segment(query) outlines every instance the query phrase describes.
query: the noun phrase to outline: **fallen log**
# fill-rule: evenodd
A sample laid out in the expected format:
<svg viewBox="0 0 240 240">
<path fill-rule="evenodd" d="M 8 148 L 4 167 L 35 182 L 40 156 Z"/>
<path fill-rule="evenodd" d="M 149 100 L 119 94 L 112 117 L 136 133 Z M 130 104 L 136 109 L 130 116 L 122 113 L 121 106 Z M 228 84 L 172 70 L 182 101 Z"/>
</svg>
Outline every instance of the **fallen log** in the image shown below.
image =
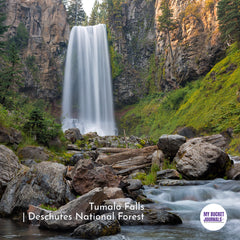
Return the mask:
<svg viewBox="0 0 240 240">
<path fill-rule="evenodd" d="M 126 148 L 110 148 L 104 147 L 106 148 L 98 148 L 98 151 L 102 153 L 120 153 L 125 152 L 130 150 L 132 149 Z"/>
<path fill-rule="evenodd" d="M 141 156 L 145 156 L 145 157 L 149 155 L 153 154 L 154 151 L 158 149 L 157 146 L 149 146 L 151 147 L 147 147 L 140 149 L 132 149 L 128 151 L 114 154 L 109 156 L 103 157 L 98 159 L 97 161 L 104 164 L 112 165 L 117 163 L 123 160 L 126 160 L 134 157 Z"/>
</svg>

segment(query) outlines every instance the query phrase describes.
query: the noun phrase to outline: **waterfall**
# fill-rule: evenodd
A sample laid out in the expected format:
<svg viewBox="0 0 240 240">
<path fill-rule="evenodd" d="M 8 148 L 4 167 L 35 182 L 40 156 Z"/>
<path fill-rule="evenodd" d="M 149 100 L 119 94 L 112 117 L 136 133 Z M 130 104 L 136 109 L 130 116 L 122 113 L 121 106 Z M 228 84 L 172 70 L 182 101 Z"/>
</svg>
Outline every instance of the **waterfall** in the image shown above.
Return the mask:
<svg viewBox="0 0 240 240">
<path fill-rule="evenodd" d="M 81 133 L 84 134 L 88 132 L 97 132 L 99 136 L 116 135 L 116 130 L 114 116 L 110 66 L 106 29 L 106 25 L 100 24 L 95 26 L 89 26 L 85 27 L 81 26 L 76 26 L 71 30 L 69 43 L 67 52 L 67 56 L 65 68 L 64 80 L 62 112 L 62 127 L 64 131 L 70 128 L 76 127 L 79 128 Z"/>
</svg>

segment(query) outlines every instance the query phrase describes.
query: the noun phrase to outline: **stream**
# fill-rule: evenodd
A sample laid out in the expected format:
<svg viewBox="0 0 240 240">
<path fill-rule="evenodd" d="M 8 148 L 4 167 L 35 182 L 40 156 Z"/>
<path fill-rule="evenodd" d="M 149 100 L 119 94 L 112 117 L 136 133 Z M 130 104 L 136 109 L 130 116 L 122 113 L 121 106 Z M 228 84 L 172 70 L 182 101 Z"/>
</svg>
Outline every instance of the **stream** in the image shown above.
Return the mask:
<svg viewBox="0 0 240 240">
<path fill-rule="evenodd" d="M 103 237 L 98 239 L 115 240 L 155 240 L 159 239 L 168 240 L 201 240 L 205 239 L 212 240 L 235 240 L 239 239 L 240 229 L 240 181 L 228 181 L 221 179 L 217 179 L 213 181 L 203 181 L 199 182 L 199 185 L 177 186 L 160 186 L 159 188 L 145 187 L 145 194 L 156 202 L 154 205 L 155 208 L 163 208 L 179 215 L 183 221 L 183 225 L 171 226 L 167 225 L 163 226 L 126 226 L 122 227 L 122 231 L 119 235 L 108 237 Z M 0 240 L 8 239 L 21 240 L 19 239 L 30 240 L 68 240 L 73 239 L 66 233 L 58 233 L 40 230 L 39 230 L 37 226 L 33 226 L 14 222 L 8 219 L 0 219 Z M 199 216 L 202 208 L 211 203 L 219 204 L 226 209 L 228 217 L 226 225 L 220 231 L 208 231 L 200 224 Z"/>
</svg>

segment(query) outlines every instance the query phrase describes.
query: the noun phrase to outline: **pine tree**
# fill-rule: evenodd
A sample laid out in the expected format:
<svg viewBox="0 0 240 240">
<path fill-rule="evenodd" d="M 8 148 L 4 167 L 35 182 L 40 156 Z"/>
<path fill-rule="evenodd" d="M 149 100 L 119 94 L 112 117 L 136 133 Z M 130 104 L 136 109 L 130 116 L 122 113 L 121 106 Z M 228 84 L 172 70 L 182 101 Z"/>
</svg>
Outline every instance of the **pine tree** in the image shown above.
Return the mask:
<svg viewBox="0 0 240 240">
<path fill-rule="evenodd" d="M 11 107 L 11 99 L 13 99 L 16 91 L 21 85 L 23 79 L 22 76 L 22 66 L 17 48 L 16 43 L 13 41 L 9 41 L 7 48 L 8 49 L 6 53 L 7 54 L 3 56 L 4 63 L 3 67 L 0 72 L 0 103 L 8 107 Z"/>
<path fill-rule="evenodd" d="M 224 41 L 228 41 L 230 44 L 236 41 L 240 44 L 240 0 L 220 0 L 218 4 L 218 17 L 220 29 L 222 36 Z"/>
<path fill-rule="evenodd" d="M 90 16 L 89 21 L 89 25 L 95 25 L 99 23 L 99 4 L 98 0 L 95 0 Z"/>
<path fill-rule="evenodd" d="M 83 8 L 83 5 L 81 0 L 70 0 L 68 5 L 67 7 L 68 23 L 69 23 L 71 27 L 79 25 L 82 25 L 86 18 L 86 14 Z"/>
<path fill-rule="evenodd" d="M 171 54 L 172 61 L 174 60 L 172 48 L 171 43 L 170 32 L 176 28 L 177 26 L 176 22 L 172 19 L 173 15 L 172 11 L 169 7 L 169 0 L 163 0 L 160 6 L 160 10 L 162 11 L 162 15 L 160 15 L 158 19 L 159 25 L 159 30 L 165 32 L 167 35 L 169 43 L 169 46 Z"/>
<path fill-rule="evenodd" d="M 7 31 L 8 27 L 4 25 L 4 21 L 6 20 L 6 15 L 4 11 L 6 2 L 5 0 L 0 0 L 0 38 L 1 38 L 3 34 Z M 0 41 L 0 53 L 4 52 L 3 51 L 3 50 L 5 43 L 2 41 Z"/>
</svg>

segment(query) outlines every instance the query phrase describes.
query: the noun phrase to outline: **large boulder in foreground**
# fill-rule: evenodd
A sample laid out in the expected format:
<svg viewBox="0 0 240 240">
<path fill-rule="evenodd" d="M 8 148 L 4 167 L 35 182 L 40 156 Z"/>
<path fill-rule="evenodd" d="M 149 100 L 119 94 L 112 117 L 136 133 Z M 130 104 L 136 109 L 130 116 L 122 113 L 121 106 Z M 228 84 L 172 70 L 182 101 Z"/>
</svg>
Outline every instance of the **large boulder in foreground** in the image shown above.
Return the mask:
<svg viewBox="0 0 240 240">
<path fill-rule="evenodd" d="M 56 211 L 52 212 L 52 216 L 50 220 L 41 220 L 40 223 L 40 227 L 52 230 L 72 230 L 76 228 L 80 225 L 85 224 L 89 221 L 88 220 L 82 219 L 78 216 L 89 216 L 92 214 L 96 213 L 96 209 L 90 209 L 92 208 L 90 202 L 94 203 L 95 206 L 100 206 L 107 197 L 104 193 L 103 189 L 101 188 L 96 188 L 91 191 L 83 195 L 78 198 L 73 200 L 60 208 Z M 68 217 L 65 219 L 62 216 Z"/>
<path fill-rule="evenodd" d="M 160 150 L 164 153 L 165 157 L 169 158 L 172 160 L 174 158 L 178 151 L 181 145 L 185 143 L 186 142 L 186 138 L 184 136 L 178 135 L 162 135 L 159 139 L 159 140 L 157 145 Z"/>
<path fill-rule="evenodd" d="M 120 225 L 118 221 L 119 220 L 112 218 L 114 219 L 106 220 L 96 220 L 92 222 L 82 225 L 75 229 L 71 236 L 86 239 L 94 239 L 103 236 L 107 236 L 114 235 L 120 233 L 121 229 Z"/>
<path fill-rule="evenodd" d="M 20 170 L 18 174 L 8 185 L 2 197 L 0 204 L 0 214 L 4 216 L 14 215 L 18 212 L 22 212 L 28 209 L 29 205 L 33 205 L 37 206 L 41 204 L 48 205 L 53 205 L 58 207 L 75 198 L 75 196 L 70 192 L 70 188 L 65 180 L 66 172 L 66 168 L 64 165 L 52 162 L 41 162 L 41 163 L 33 165 L 30 170 L 26 167 Z"/>
<path fill-rule="evenodd" d="M 219 148 L 205 141 L 201 138 L 197 138 L 190 140 L 181 146 L 174 160 L 177 164 L 177 171 L 182 174 L 184 178 L 193 180 L 196 179 L 214 179 L 220 177 L 224 177 L 227 169 L 231 166 L 231 163 L 228 155 Z"/>
<path fill-rule="evenodd" d="M 80 195 L 84 194 L 97 187 L 118 187 L 120 183 L 120 178 L 116 175 L 111 166 L 101 166 L 95 163 L 90 159 L 80 159 L 77 163 L 72 173 L 72 186 L 75 191 Z"/>
<path fill-rule="evenodd" d="M 21 166 L 19 162 L 18 158 L 14 153 L 13 151 L 3 145 L 0 145 L 0 188 L 0 197 L 9 182 L 11 181 L 13 177 L 15 177 L 18 171 L 20 170 Z"/>
</svg>

